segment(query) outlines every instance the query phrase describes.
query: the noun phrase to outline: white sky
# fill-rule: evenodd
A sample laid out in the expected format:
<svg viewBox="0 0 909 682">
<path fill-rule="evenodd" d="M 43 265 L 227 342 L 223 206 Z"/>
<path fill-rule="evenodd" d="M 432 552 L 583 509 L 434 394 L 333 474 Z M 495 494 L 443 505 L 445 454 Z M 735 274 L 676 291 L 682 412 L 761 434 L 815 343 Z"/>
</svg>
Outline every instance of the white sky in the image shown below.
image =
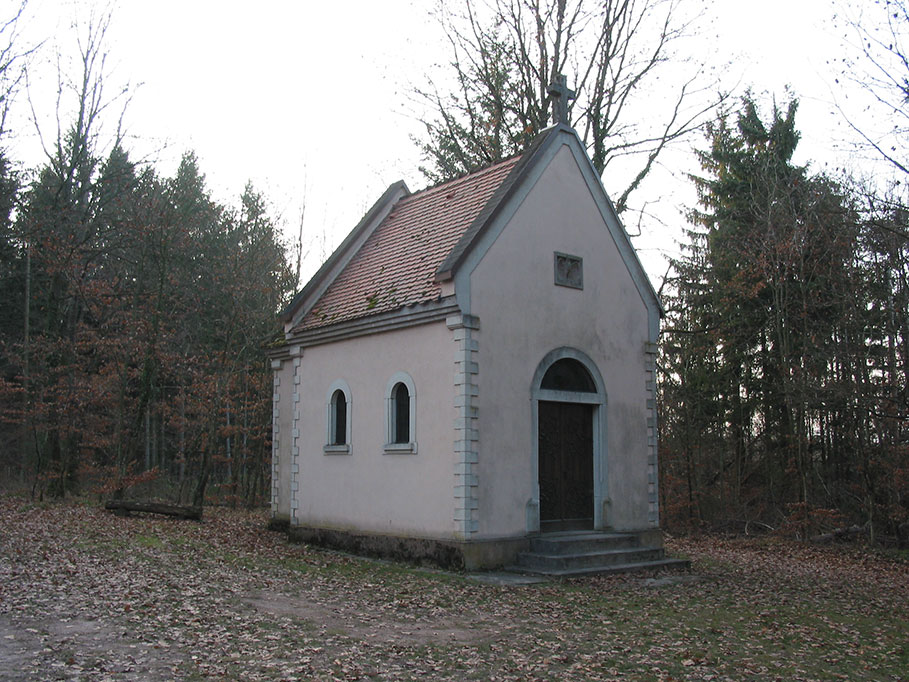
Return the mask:
<svg viewBox="0 0 909 682">
<path fill-rule="evenodd" d="M 109 93 L 128 81 L 134 89 L 125 117 L 133 159 L 149 157 L 163 174 L 171 174 L 184 150 L 194 149 L 216 199 L 235 204 L 248 179 L 274 203 L 290 240 L 295 234 L 304 203 L 308 274 L 336 246 L 390 183 L 403 178 L 414 191 L 426 184 L 418 170 L 420 156 L 410 136 L 420 133 L 410 87 L 422 84 L 427 68 L 448 58 L 440 31 L 428 13 L 435 0 L 345 1 L 123 0 L 115 5 L 109 35 Z M 835 167 L 843 157 L 834 149 L 845 133 L 831 106 L 834 72 L 828 61 L 838 56 L 839 43 L 832 24 L 833 0 L 719 0 L 703 3 L 693 0 L 693 5 L 708 4 L 699 33 L 687 44 L 721 74 L 725 84 L 788 101 L 787 84 L 801 100 L 797 123 L 804 134 L 799 163 L 812 159 L 814 168 Z M 30 0 L 22 36 L 31 42 L 48 41 L 33 64 L 30 95 L 46 135 L 52 135 L 56 75 L 53 54 L 74 52 L 74 18 L 85 26 L 93 6 L 98 12 L 109 5 L 98 0 Z M 660 218 L 642 222 L 642 236 L 634 240 L 656 287 L 665 269 L 660 254 L 672 251 L 684 225 L 681 210 L 695 200 L 679 169 L 692 171 L 689 158 L 670 156 L 643 196 Z M 40 156 L 33 125 L 24 123 L 22 106 L 11 156 L 30 164 Z M 628 179 L 605 177 L 606 190 L 618 190 Z M 13 8 L 15 0 L 0 0 L 0 7 Z"/>
</svg>

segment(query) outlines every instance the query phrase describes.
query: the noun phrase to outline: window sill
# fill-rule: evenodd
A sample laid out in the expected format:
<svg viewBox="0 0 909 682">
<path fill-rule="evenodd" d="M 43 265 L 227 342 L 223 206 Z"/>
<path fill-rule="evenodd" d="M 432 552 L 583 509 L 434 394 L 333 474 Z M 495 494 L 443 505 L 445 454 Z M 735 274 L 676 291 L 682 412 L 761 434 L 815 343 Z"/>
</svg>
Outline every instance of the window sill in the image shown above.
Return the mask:
<svg viewBox="0 0 909 682">
<path fill-rule="evenodd" d="M 323 446 L 323 453 L 326 455 L 349 455 L 351 451 L 349 444 L 338 444 L 334 445 L 327 445 Z"/>
<path fill-rule="evenodd" d="M 384 445 L 384 454 L 417 454 L 417 442 L 410 442 L 408 443 L 390 443 Z"/>
</svg>

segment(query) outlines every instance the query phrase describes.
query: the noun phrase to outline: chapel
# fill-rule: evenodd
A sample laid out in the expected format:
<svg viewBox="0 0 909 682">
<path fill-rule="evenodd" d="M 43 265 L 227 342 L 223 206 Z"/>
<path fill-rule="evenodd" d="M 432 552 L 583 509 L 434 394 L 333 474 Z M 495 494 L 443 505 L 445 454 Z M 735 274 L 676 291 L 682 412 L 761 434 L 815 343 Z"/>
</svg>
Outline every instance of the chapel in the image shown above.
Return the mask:
<svg viewBox="0 0 909 682">
<path fill-rule="evenodd" d="M 283 312 L 284 334 L 269 351 L 274 373 L 273 414 L 272 519 L 298 538 L 359 552 L 418 560 L 469 569 L 514 566 L 561 575 L 665 564 L 659 527 L 655 364 L 662 308 L 580 138 L 567 122 L 564 105 L 556 123 L 541 132 L 524 153 L 454 180 L 413 193 L 402 181 L 390 186 Z"/>
</svg>

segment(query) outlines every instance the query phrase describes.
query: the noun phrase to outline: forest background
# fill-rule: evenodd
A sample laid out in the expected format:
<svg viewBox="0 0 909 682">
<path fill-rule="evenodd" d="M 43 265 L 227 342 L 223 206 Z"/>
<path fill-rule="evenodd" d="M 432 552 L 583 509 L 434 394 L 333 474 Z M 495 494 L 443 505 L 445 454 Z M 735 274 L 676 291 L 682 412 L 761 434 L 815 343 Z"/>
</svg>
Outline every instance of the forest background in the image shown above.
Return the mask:
<svg viewBox="0 0 909 682">
<path fill-rule="evenodd" d="M 664 158 L 682 148 L 695 150 L 700 170 L 685 177 L 693 196 L 682 246 L 657 284 L 667 311 L 660 344 L 661 515 L 666 526 L 780 531 L 803 536 L 849 526 L 886 542 L 909 542 L 909 244 L 904 184 L 908 71 L 901 45 L 909 20 L 903 1 L 880 0 L 859 13 L 842 12 L 843 57 L 830 65 L 832 76 L 862 93 L 871 117 L 854 118 L 845 106 L 838 111 L 857 143 L 854 158 L 880 162 L 824 174 L 792 162 L 799 142 L 797 93 L 787 93 L 785 102 L 765 101 L 744 89 L 724 89 L 702 64 L 682 59 L 690 68 L 679 78 L 680 50 L 698 29 L 683 0 L 647 0 L 616 2 L 497 0 L 434 13 L 448 40 L 449 61 L 411 93 L 425 130 L 416 139 L 427 180 L 442 181 L 520 151 L 551 118 L 548 87 L 558 73 L 568 74 L 576 96 L 569 115 L 600 171 L 623 180 L 611 193 L 630 232 L 655 217 L 631 198 L 659 173 Z M 90 492 L 105 495 L 157 494 L 178 501 L 261 505 L 270 487 L 271 376 L 262 348 L 278 330 L 276 313 L 299 285 L 306 234 L 286 243 L 284 219 L 251 184 L 234 203 L 214 199 L 196 155 L 188 151 L 172 174 L 147 159 L 133 160 L 122 124 L 132 91 L 113 86 L 109 76 L 108 14 L 86 16 L 73 27 L 79 58 L 58 68 L 56 84 L 29 81 L 29 66 L 48 45 L 23 43 L 19 23 L 29 6 L 16 4 L 1 18 L 0 93 L 4 113 L 0 133 L 0 468 L 1 484 L 40 497 Z M 29 107 L 44 150 L 41 160 L 29 166 L 9 155 L 16 110 Z M 35 112 L 41 101 L 55 101 L 52 112 Z M 49 87 L 57 98 L 35 95 Z"/>
</svg>

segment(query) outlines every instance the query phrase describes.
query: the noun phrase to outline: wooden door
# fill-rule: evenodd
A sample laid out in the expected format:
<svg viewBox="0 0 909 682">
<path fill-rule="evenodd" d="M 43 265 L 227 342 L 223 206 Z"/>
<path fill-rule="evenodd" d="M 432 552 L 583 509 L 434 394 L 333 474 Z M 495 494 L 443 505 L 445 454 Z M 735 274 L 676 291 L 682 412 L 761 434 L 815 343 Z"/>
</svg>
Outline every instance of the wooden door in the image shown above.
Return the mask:
<svg viewBox="0 0 909 682">
<path fill-rule="evenodd" d="M 541 531 L 549 531 L 593 528 L 593 406 L 588 404 L 540 401 L 538 416 L 539 440 L 539 475 Z"/>
</svg>

